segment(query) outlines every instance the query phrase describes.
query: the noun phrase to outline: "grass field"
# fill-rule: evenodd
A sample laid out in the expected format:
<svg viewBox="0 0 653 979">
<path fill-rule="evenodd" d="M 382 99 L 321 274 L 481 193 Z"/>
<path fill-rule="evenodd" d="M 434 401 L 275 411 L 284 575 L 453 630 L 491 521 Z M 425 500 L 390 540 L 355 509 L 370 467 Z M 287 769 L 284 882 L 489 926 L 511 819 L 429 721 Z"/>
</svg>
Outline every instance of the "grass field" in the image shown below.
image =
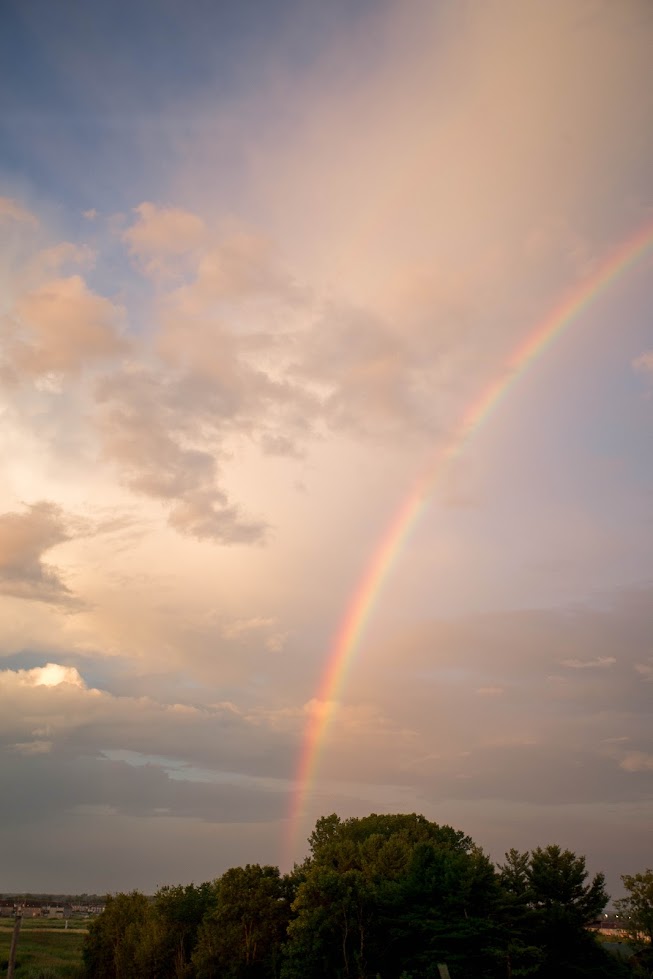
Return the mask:
<svg viewBox="0 0 653 979">
<path fill-rule="evenodd" d="M 21 928 L 16 961 L 15 979 L 29 979 L 33 975 L 38 975 L 38 969 L 49 968 L 58 979 L 78 979 L 81 974 L 82 948 L 86 932 L 86 921 L 71 921 L 67 930 L 63 921 L 43 919 L 24 920 Z M 14 921 L 8 920 L 0 922 L 0 976 L 4 976 L 6 972 Z"/>
</svg>

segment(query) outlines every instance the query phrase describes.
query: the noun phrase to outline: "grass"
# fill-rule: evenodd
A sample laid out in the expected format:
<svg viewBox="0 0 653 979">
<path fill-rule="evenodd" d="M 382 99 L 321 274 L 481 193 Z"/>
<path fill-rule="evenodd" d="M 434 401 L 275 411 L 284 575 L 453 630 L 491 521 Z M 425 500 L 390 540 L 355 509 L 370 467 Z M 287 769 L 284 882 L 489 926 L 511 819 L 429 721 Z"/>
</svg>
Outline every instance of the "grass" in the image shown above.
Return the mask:
<svg viewBox="0 0 653 979">
<path fill-rule="evenodd" d="M 65 922 L 43 919 L 23 920 L 20 934 L 16 959 L 15 979 L 29 979 L 32 973 L 36 974 L 38 969 L 48 968 L 60 979 L 77 979 L 81 975 L 82 953 L 85 931 L 78 930 L 79 926 L 85 926 L 85 922 L 70 922 L 68 930 L 64 928 Z M 4 921 L 0 924 L 0 975 L 6 974 L 7 965 L 13 927 L 13 922 L 9 919 L 7 928 Z"/>
</svg>

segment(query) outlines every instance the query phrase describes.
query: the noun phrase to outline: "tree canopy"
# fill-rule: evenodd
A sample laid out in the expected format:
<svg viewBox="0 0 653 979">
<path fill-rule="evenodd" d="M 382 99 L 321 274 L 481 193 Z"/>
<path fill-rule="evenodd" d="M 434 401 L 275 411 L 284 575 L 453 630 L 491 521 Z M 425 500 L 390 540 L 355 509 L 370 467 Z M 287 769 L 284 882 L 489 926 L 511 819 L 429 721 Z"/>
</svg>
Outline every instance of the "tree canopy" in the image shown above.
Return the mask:
<svg viewBox="0 0 653 979">
<path fill-rule="evenodd" d="M 309 839 L 309 855 L 290 874 L 282 875 L 277 867 L 256 864 L 232 868 L 210 883 L 162 887 L 152 899 L 137 892 L 109 897 L 105 910 L 91 926 L 83 955 L 88 979 L 438 979 L 440 963 L 447 963 L 451 979 L 500 979 L 526 975 L 536 979 L 575 979 L 620 976 L 622 965 L 605 954 L 587 927 L 608 901 L 601 873 L 589 880 L 584 858 L 553 844 L 524 853 L 511 849 L 497 868 L 486 854 L 463 832 L 414 814 L 378 814 L 342 820 L 336 813 L 319 819 Z M 630 893 L 629 911 L 639 914 L 640 931 L 650 937 L 653 873 L 623 879 Z"/>
</svg>

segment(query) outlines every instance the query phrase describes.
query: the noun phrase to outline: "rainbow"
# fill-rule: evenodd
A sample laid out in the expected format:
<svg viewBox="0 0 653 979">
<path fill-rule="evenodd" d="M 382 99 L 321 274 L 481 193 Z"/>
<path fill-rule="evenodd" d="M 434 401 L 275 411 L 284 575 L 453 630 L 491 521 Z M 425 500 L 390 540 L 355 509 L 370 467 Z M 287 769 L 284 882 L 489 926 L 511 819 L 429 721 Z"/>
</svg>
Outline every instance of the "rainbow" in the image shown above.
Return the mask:
<svg viewBox="0 0 653 979">
<path fill-rule="evenodd" d="M 623 242 L 586 277 L 566 294 L 531 331 L 508 358 L 503 373 L 488 386 L 464 412 L 445 447 L 415 481 L 392 518 L 373 554 L 347 608 L 330 650 L 318 688 L 308 708 L 309 713 L 294 782 L 295 786 L 287 821 L 286 859 L 292 860 L 308 793 L 315 778 L 320 747 L 324 742 L 329 723 L 336 709 L 336 699 L 389 571 L 422 511 L 439 478 L 451 460 L 457 457 L 487 420 L 518 378 L 577 317 L 603 294 L 615 280 L 644 255 L 653 244 L 653 223 L 649 223 Z"/>
</svg>

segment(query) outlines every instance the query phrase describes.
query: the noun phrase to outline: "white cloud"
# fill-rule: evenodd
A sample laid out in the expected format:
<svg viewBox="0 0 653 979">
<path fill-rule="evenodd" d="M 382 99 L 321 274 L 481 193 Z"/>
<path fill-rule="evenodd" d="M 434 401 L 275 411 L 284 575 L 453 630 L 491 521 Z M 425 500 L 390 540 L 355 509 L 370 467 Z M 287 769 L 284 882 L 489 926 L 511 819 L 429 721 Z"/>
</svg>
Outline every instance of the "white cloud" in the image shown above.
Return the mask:
<svg viewBox="0 0 653 979">
<path fill-rule="evenodd" d="M 80 688 L 85 688 L 84 681 L 76 668 L 64 666 L 54 663 L 48 663 L 43 667 L 38 667 L 28 670 L 17 672 L 20 682 L 37 686 L 55 687 L 63 683 L 71 684 Z"/>
</svg>

